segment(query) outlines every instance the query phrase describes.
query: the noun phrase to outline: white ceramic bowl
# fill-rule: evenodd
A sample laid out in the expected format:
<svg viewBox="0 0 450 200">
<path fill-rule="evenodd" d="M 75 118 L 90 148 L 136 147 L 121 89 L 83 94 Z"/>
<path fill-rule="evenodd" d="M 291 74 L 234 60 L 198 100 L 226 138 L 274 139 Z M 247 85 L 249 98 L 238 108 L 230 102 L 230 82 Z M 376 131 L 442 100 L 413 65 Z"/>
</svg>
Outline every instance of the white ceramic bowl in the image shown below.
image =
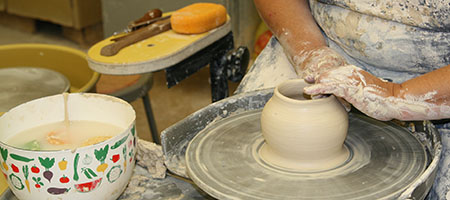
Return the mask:
<svg viewBox="0 0 450 200">
<path fill-rule="evenodd" d="M 85 93 L 74 93 L 68 95 L 68 112 L 69 120 L 85 120 L 109 123 L 124 128 L 122 133 L 101 143 L 72 150 L 46 151 L 33 151 L 16 148 L 5 143 L 10 136 L 30 128 L 64 120 L 64 98 L 62 94 L 41 98 L 19 105 L 0 117 L 0 137 L 1 169 L 7 180 L 9 186 L 13 193 L 20 199 L 114 199 L 118 198 L 128 183 L 135 165 L 135 158 L 137 134 L 135 127 L 135 112 L 130 104 L 118 98 L 106 95 Z M 97 171 L 97 167 L 104 162 L 107 166 L 104 171 Z M 99 151 L 106 159 L 98 159 Z"/>
</svg>

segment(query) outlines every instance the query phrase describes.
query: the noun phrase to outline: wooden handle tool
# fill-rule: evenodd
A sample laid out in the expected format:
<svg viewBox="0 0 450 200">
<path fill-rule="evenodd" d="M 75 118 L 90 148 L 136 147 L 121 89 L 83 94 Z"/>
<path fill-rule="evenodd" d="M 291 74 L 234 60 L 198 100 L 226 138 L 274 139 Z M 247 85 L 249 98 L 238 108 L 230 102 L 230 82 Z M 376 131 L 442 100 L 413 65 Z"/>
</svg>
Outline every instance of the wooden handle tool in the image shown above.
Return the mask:
<svg viewBox="0 0 450 200">
<path fill-rule="evenodd" d="M 131 32 L 141 27 L 143 26 L 137 27 L 136 28 L 136 24 L 139 24 L 146 21 L 151 20 L 158 18 L 160 18 L 162 15 L 162 11 L 159 9 L 153 9 L 148 11 L 142 16 L 142 17 L 136 20 L 129 22 L 127 28 L 120 32 L 116 32 L 112 35 L 120 35 Z M 119 38 L 116 38 L 112 40 L 119 40 Z"/>
<path fill-rule="evenodd" d="M 123 48 L 135 43 L 153 36 L 171 29 L 170 20 L 170 18 L 164 20 L 158 21 L 148 26 L 142 28 L 130 33 L 119 40 L 102 48 L 100 54 L 103 56 L 111 56 L 115 55 Z"/>
<path fill-rule="evenodd" d="M 151 24 L 155 22 L 167 19 L 171 17 L 170 15 L 166 15 L 168 16 L 160 17 L 156 18 L 145 21 L 144 21 L 137 23 L 133 23 L 133 24 L 128 26 L 128 29 L 132 31 L 138 30 L 138 29 Z"/>
<path fill-rule="evenodd" d="M 131 29 L 133 28 L 131 27 L 135 27 L 135 25 L 143 22 L 158 18 L 162 16 L 162 11 L 159 9 L 154 9 L 150 10 L 143 16 L 137 20 L 133 21 L 134 22 L 129 23 L 128 28 Z"/>
</svg>

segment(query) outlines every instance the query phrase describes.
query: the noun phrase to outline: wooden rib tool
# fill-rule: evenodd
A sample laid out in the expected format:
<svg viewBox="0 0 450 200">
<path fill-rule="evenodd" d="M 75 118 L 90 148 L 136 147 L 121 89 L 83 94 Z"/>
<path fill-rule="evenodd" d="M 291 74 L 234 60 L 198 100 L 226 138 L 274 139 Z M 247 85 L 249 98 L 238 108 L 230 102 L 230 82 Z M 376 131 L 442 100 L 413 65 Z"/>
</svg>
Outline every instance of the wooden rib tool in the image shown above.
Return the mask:
<svg viewBox="0 0 450 200">
<path fill-rule="evenodd" d="M 139 29 L 130 33 L 119 40 L 102 48 L 100 54 L 104 56 L 111 56 L 115 55 L 123 48 L 140 41 L 153 36 L 171 29 L 170 20 L 170 18 L 166 18 L 168 19 L 161 20 L 147 26 Z"/>
</svg>

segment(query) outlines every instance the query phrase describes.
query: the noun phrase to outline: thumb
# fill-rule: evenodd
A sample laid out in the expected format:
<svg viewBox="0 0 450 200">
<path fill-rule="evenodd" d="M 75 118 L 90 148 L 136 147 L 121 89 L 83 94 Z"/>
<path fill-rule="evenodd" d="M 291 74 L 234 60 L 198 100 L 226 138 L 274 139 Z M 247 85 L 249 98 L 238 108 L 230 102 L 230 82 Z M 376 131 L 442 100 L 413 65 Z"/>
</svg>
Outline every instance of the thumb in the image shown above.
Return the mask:
<svg viewBox="0 0 450 200">
<path fill-rule="evenodd" d="M 351 109 L 351 104 L 344 99 L 345 98 L 337 97 L 336 95 L 336 98 L 341 104 L 348 113 Z"/>
<path fill-rule="evenodd" d="M 329 86 L 325 84 L 318 83 L 304 88 L 304 93 L 308 94 L 309 95 L 328 94 L 330 94 L 332 90 L 333 89 Z"/>
<path fill-rule="evenodd" d="M 304 88 L 304 93 L 305 93 L 312 96 L 322 94 L 332 94 L 335 89 L 335 86 L 331 86 L 326 84 L 319 84 L 312 85 Z M 337 96 L 335 96 L 338 101 L 340 102 L 347 112 L 349 112 L 351 109 L 351 104 L 344 99 L 344 98 Z"/>
</svg>

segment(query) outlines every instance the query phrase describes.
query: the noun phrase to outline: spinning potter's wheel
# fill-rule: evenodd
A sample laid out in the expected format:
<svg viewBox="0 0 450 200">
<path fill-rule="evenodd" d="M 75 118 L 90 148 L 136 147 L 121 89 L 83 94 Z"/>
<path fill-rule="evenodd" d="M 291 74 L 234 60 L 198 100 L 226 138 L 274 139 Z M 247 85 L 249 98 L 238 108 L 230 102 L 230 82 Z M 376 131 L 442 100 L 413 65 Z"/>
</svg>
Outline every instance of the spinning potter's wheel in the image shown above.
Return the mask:
<svg viewBox="0 0 450 200">
<path fill-rule="evenodd" d="M 186 151 L 186 164 L 189 177 L 201 188 L 214 197 L 221 199 L 383 199 L 396 199 L 419 178 L 426 168 L 429 161 L 424 147 L 420 141 L 405 129 L 391 123 L 380 122 L 358 114 L 349 114 L 349 129 L 345 144 L 350 152 L 350 156 L 346 162 L 336 168 L 310 173 L 289 170 L 264 162 L 259 155 L 259 151 L 264 142 L 260 129 L 260 120 L 261 110 L 240 113 L 223 119 L 211 124 L 193 138 Z"/>
</svg>

